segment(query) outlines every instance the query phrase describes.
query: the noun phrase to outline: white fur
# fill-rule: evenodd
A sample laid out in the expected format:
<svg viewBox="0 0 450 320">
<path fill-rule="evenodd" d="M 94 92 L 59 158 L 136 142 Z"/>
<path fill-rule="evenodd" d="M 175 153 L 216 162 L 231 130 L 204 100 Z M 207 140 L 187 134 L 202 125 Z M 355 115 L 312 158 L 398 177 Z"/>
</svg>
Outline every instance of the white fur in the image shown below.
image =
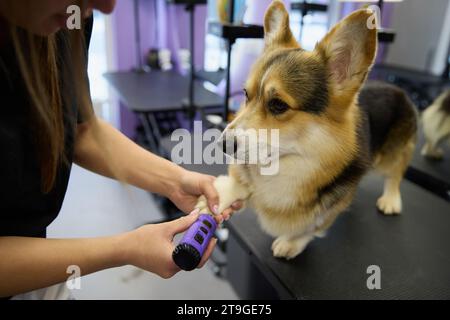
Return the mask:
<svg viewBox="0 0 450 320">
<path fill-rule="evenodd" d="M 450 141 L 450 116 L 441 110 L 441 106 L 446 94 L 450 94 L 448 91 L 437 98 L 435 102 L 423 112 L 422 117 L 423 129 L 426 140 L 426 142 L 421 152 L 423 156 L 437 159 L 441 159 L 443 156 L 443 151 L 439 148 L 439 144 L 443 141 L 446 140 Z"/>
<path fill-rule="evenodd" d="M 273 40 L 280 32 L 282 25 L 285 13 L 281 10 L 278 9 L 274 10 L 270 18 L 269 23 L 269 29 L 270 31 L 265 34 L 266 41 L 269 42 Z"/>
<path fill-rule="evenodd" d="M 400 214 L 402 209 L 402 203 L 401 199 L 400 194 L 401 193 L 397 192 L 393 194 L 385 194 L 377 200 L 377 207 L 386 215 L 393 215 Z"/>
<path fill-rule="evenodd" d="M 313 234 L 308 234 L 301 236 L 292 238 L 284 236 L 279 237 L 273 242 L 272 247 L 273 255 L 276 257 L 290 259 L 294 258 L 298 255 L 304 250 L 311 240 L 313 240 L 314 236 Z"/>
<path fill-rule="evenodd" d="M 239 165 L 234 167 L 237 176 L 219 177 L 216 181 L 215 186 L 220 196 L 220 203 L 219 214 L 237 200 L 247 200 L 252 207 L 263 206 L 282 212 L 296 210 L 298 204 L 302 202 L 303 195 L 301 194 L 302 186 L 314 180 L 316 172 L 323 170 L 324 155 L 328 155 L 330 151 L 342 148 L 343 141 L 340 141 L 338 136 L 332 134 L 325 128 L 316 123 L 311 123 L 308 127 L 302 128 L 301 132 L 280 133 L 280 149 L 279 170 L 278 174 L 269 176 L 261 175 L 259 165 Z M 262 229 L 270 235 L 276 238 L 272 247 L 273 253 L 275 257 L 293 258 L 302 252 L 310 241 L 317 237 L 323 237 L 325 233 L 321 229 L 333 212 L 327 212 L 318 206 L 307 212 L 298 214 L 295 219 L 286 219 L 282 215 L 270 216 L 256 210 Z M 242 114 L 229 125 L 226 130 L 237 127 L 245 129 L 248 116 Z M 198 206 L 207 208 L 206 200 L 202 196 Z M 240 183 L 236 180 L 238 176 Z"/>
<path fill-rule="evenodd" d="M 214 186 L 217 191 L 219 195 L 219 204 L 218 213 L 222 213 L 226 209 L 230 207 L 235 201 L 239 200 L 243 200 L 247 199 L 249 195 L 249 191 L 245 187 L 240 184 L 231 176 L 220 176 L 214 181 Z M 210 211 L 207 204 L 206 198 L 203 196 L 201 196 L 195 208 L 199 208 L 202 212 L 206 213 Z"/>
<path fill-rule="evenodd" d="M 321 155 L 333 148 L 339 148 L 340 142 L 332 135 L 316 124 L 312 124 L 303 130 L 301 137 L 295 134 L 281 136 L 280 144 L 284 148 L 280 149 L 281 157 L 279 161 L 280 169 L 277 175 L 265 176 L 261 174 L 258 165 L 237 166 L 236 170 L 242 184 L 238 183 L 233 176 L 219 176 L 214 184 L 220 196 L 219 214 L 237 200 L 249 200 L 251 205 L 260 205 L 274 209 L 281 212 L 295 209 L 297 203 L 302 201 L 302 196 L 299 192 L 304 184 L 308 183 L 315 178 L 315 172 L 321 169 Z M 321 227 L 328 217 L 329 213 L 318 208 L 304 215 L 299 214 L 297 220 L 285 219 L 281 216 L 273 217 L 266 216 L 263 212 L 257 212 L 262 229 L 272 236 L 277 238 L 273 245 L 273 252 L 275 257 L 284 257 L 290 259 L 302 252 L 306 246 L 315 236 L 323 238 L 324 232 L 315 233 Z M 240 116 L 227 129 L 233 127 L 245 128 L 246 117 Z M 197 207 L 207 210 L 206 198 L 202 197 Z"/>
</svg>

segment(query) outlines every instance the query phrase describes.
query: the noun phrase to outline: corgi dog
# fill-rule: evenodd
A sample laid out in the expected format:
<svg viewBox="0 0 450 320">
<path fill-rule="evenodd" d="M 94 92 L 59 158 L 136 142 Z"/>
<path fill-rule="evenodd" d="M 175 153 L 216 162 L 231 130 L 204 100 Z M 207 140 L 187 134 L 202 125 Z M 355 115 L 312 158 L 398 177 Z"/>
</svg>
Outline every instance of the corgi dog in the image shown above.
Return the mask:
<svg viewBox="0 0 450 320">
<path fill-rule="evenodd" d="M 450 141 L 450 89 L 440 95 L 422 114 L 422 124 L 426 142 L 421 151 L 421 154 L 426 157 L 438 160 L 443 159 L 443 152 L 441 148 L 439 148 L 439 144 L 444 141 Z"/>
<path fill-rule="evenodd" d="M 263 230 L 275 238 L 272 248 L 274 257 L 290 259 L 301 253 L 312 239 L 323 236 L 338 216 L 350 205 L 359 181 L 369 169 L 375 168 L 385 176 L 384 192 L 377 202 L 378 209 L 386 215 L 400 214 L 401 210 L 400 184 L 415 147 L 416 131 L 416 115 L 414 107 L 403 91 L 391 85 L 376 82 L 363 86 L 376 55 L 377 45 L 377 30 L 367 27 L 373 13 L 367 10 L 355 11 L 340 22 L 318 43 L 312 53 L 302 49 L 293 36 L 289 26 L 289 15 L 281 1 L 273 1 L 265 14 L 265 48 L 261 57 L 255 62 L 245 87 L 247 99 L 234 119 L 226 128 L 223 135 L 225 143 L 233 146 L 233 155 L 245 161 L 246 156 L 239 156 L 246 143 L 242 137 L 227 133 L 242 129 L 275 129 L 279 131 L 278 157 L 269 160 L 278 163 L 278 173 L 271 175 L 262 175 L 259 164 L 230 164 L 228 176 L 219 176 L 214 183 L 220 197 L 219 213 L 236 200 L 241 199 L 256 212 Z M 197 207 L 208 212 L 205 198 L 200 197 Z"/>
</svg>

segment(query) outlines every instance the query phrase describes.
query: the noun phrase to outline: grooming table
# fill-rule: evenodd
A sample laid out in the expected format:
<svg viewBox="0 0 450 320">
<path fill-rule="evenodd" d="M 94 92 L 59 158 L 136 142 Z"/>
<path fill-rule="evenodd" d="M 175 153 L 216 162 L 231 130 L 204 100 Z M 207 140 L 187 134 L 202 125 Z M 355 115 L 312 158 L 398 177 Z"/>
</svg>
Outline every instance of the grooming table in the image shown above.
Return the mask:
<svg viewBox="0 0 450 320">
<path fill-rule="evenodd" d="M 162 112 L 169 111 L 183 111 L 182 101 L 186 99 L 189 87 L 189 78 L 181 75 L 174 71 L 152 71 L 148 73 L 124 72 L 116 72 L 104 74 L 107 81 L 115 88 L 121 99 L 133 112 L 140 113 Z M 222 99 L 217 95 L 209 91 L 204 88 L 201 81 L 195 81 L 195 89 L 194 102 L 199 108 L 203 108 L 222 105 Z"/>
<path fill-rule="evenodd" d="M 227 250 L 227 277 L 240 298 L 255 299 L 277 298 L 286 299 L 413 299 L 450 298 L 450 251 L 447 246 L 450 241 L 450 204 L 431 193 L 407 181 L 402 182 L 403 215 L 391 217 L 384 216 L 377 211 L 375 204 L 382 192 L 383 180 L 375 176 L 370 175 L 363 179 L 351 208 L 340 216 L 325 238 L 312 241 L 303 253 L 291 261 L 273 258 L 271 248 L 273 239 L 260 229 L 255 214 L 249 209 L 235 215 L 226 225 L 230 231 L 230 237 L 226 244 Z M 369 290 L 365 284 L 368 278 L 367 269 L 371 264 L 381 267 L 381 290 Z M 187 169 L 217 176 L 226 173 L 226 165 L 182 165 Z M 165 138 L 161 144 L 169 152 L 176 143 Z"/>
<path fill-rule="evenodd" d="M 423 157 L 421 154 L 421 150 L 425 143 L 423 134 L 420 130 L 415 152 L 409 168 L 406 174 L 406 178 L 416 183 L 426 189 L 435 193 L 450 202 L 450 147 L 447 142 L 443 142 L 440 146 L 444 151 L 444 158 L 441 160 L 435 160 Z"/>
<path fill-rule="evenodd" d="M 374 205 L 382 189 L 382 180 L 369 175 L 364 179 L 360 186 L 356 197 L 349 211 L 341 215 L 329 231 L 325 239 L 314 239 L 301 255 L 290 261 L 274 258 L 271 251 L 272 238 L 263 233 L 257 225 L 256 215 L 249 212 L 244 212 L 233 217 L 228 224 L 231 234 L 227 249 L 229 279 L 241 298 L 324 299 L 450 299 L 450 252 L 447 247 L 450 240 L 450 204 L 406 181 L 402 185 L 404 211 L 401 216 L 387 217 L 379 213 Z M 371 264 L 381 267 L 381 290 L 369 290 L 365 284 L 368 278 L 367 269 Z"/>
<path fill-rule="evenodd" d="M 187 98 L 189 91 L 189 77 L 183 76 L 174 71 L 160 71 L 154 70 L 147 73 L 127 72 L 114 72 L 105 74 L 104 76 L 112 87 L 116 90 L 122 102 L 133 112 L 137 114 L 142 124 L 151 150 L 155 152 L 161 152 L 159 142 L 162 138 L 162 134 L 160 128 L 160 122 L 156 117 L 157 114 L 169 115 L 169 114 L 181 111 L 189 111 Z M 222 98 L 219 96 L 207 90 L 203 86 L 202 81 L 195 81 L 193 101 L 196 108 L 201 109 L 222 107 Z"/>
<path fill-rule="evenodd" d="M 450 81 L 448 79 L 425 72 L 397 66 L 384 64 L 376 64 L 369 74 L 369 79 L 384 81 L 395 84 L 405 90 L 419 109 L 422 110 L 429 106 L 437 95 L 441 93 L 444 89 L 450 85 Z"/>
</svg>

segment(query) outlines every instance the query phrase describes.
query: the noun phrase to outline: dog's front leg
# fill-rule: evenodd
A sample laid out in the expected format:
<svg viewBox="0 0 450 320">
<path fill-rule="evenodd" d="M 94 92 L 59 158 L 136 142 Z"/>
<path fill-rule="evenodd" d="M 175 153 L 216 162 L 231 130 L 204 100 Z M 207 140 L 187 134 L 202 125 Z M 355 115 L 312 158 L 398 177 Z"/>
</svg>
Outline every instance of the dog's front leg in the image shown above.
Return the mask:
<svg viewBox="0 0 450 320">
<path fill-rule="evenodd" d="M 281 236 L 275 239 L 273 243 L 272 242 L 272 247 L 273 255 L 278 258 L 283 258 L 290 259 L 294 258 L 302 252 L 314 237 L 314 233 L 307 233 L 300 236 Z"/>
<path fill-rule="evenodd" d="M 219 195 L 219 206 L 217 211 L 217 215 L 221 213 L 226 209 L 230 207 L 235 201 L 240 200 L 244 201 L 249 197 L 250 193 L 247 187 L 241 184 L 232 176 L 220 176 L 215 179 L 214 186 L 217 191 Z M 211 213 L 208 207 L 206 198 L 203 196 L 201 196 L 198 201 L 196 208 L 200 209 L 200 213 Z"/>
</svg>

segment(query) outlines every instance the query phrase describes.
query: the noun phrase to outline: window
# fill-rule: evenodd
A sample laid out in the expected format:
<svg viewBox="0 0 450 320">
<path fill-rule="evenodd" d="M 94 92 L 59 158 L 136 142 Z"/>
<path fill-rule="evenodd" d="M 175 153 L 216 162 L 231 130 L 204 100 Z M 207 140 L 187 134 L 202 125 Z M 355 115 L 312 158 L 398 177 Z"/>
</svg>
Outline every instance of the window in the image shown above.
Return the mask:
<svg viewBox="0 0 450 320">
<path fill-rule="evenodd" d="M 92 100 L 94 105 L 94 109 L 97 115 L 103 118 L 107 121 L 111 121 L 111 117 L 109 101 L 109 87 L 103 75 L 108 69 L 106 34 L 106 16 L 94 10 L 94 22 L 89 51 L 89 58 L 88 73 L 90 81 L 90 87 Z"/>
</svg>

